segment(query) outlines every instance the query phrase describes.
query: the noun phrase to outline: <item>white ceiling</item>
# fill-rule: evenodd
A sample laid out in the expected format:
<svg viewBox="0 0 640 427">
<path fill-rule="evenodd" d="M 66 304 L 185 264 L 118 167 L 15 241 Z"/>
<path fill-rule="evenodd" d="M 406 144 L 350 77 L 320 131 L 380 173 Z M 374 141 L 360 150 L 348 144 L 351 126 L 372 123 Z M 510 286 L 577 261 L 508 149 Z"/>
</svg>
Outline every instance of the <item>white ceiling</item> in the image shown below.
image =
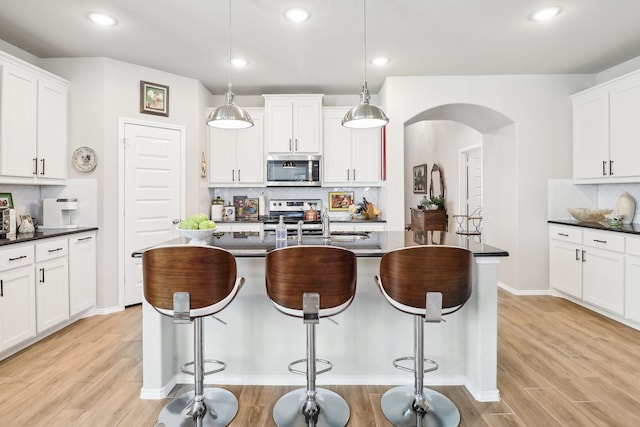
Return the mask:
<svg viewBox="0 0 640 427">
<path fill-rule="evenodd" d="M 390 56 L 391 62 L 382 68 L 367 64 L 369 88 L 376 94 L 386 76 L 433 75 L 586 73 L 596 73 L 640 55 L 640 0 L 367 0 L 367 59 L 380 55 Z M 227 73 L 228 1 L 221 0 L 0 0 L 0 38 L 41 58 L 62 57 L 104 56 L 198 79 L 216 95 L 226 92 Z M 242 56 L 251 62 L 246 68 L 231 70 L 234 93 L 241 94 L 313 92 L 331 94 L 359 93 L 362 82 L 362 0 L 232 0 L 232 56 Z M 550 22 L 538 23 L 527 18 L 534 10 L 552 4 L 563 6 L 563 13 Z M 90 11 L 108 12 L 120 22 L 115 28 L 98 28 L 84 17 Z M 310 19 L 301 25 L 285 21 L 284 11 L 293 6 L 309 9 Z"/>
</svg>

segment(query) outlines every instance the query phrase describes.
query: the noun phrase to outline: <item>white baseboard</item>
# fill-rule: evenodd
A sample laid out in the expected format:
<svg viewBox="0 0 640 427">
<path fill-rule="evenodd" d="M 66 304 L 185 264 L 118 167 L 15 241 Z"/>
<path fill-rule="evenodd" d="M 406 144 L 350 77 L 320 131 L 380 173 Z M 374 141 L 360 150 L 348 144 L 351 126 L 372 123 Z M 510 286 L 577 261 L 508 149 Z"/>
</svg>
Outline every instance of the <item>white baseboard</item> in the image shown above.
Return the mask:
<svg viewBox="0 0 640 427">
<path fill-rule="evenodd" d="M 94 314 L 97 315 L 106 315 L 111 314 L 125 310 L 123 309 L 125 308 L 118 306 L 112 306 L 114 307 L 110 307 L 97 309 L 96 308 Z"/>
<path fill-rule="evenodd" d="M 157 400 L 166 398 L 177 383 L 176 382 L 176 377 L 174 376 L 170 381 L 161 388 L 148 388 L 142 387 L 140 393 L 140 399 L 147 400 Z"/>
<path fill-rule="evenodd" d="M 547 295 L 551 295 L 549 289 L 533 290 L 521 290 L 513 288 L 502 282 L 498 281 L 498 287 L 512 294 L 519 296 L 534 296 Z"/>
</svg>

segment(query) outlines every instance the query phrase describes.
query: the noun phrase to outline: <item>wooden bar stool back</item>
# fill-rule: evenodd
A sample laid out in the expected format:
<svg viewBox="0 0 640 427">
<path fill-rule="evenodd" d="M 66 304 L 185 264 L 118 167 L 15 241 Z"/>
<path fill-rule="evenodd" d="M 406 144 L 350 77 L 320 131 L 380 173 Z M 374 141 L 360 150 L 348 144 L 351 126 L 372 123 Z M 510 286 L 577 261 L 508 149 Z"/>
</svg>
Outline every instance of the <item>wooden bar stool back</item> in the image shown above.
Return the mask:
<svg viewBox="0 0 640 427">
<path fill-rule="evenodd" d="M 177 245 L 157 247 L 147 250 L 142 254 L 143 278 L 143 289 L 145 300 L 160 313 L 174 318 L 175 323 L 194 323 L 194 361 L 181 365 L 181 371 L 194 375 L 194 390 L 183 394 L 173 399 L 164 407 L 159 416 L 158 425 L 218 427 L 228 425 L 237 413 L 238 401 L 232 393 L 223 389 L 211 387 L 204 389 L 203 381 L 205 375 L 216 373 L 226 369 L 226 363 L 216 360 L 204 360 L 203 331 L 203 317 L 216 314 L 228 306 L 236 296 L 244 281 L 243 277 L 237 277 L 236 261 L 231 253 L 221 248 L 202 246 Z M 204 371 L 206 363 L 215 364 L 217 368 L 207 372 Z M 193 365 L 193 372 L 186 368 Z"/>
<path fill-rule="evenodd" d="M 295 246 L 275 250 L 266 255 L 266 289 L 269 297 L 276 308 L 282 313 L 302 319 L 307 328 L 306 358 L 289 363 L 289 372 L 307 376 L 307 388 L 292 391 L 281 397 L 274 407 L 273 417 L 278 427 L 313 426 L 344 427 L 349 420 L 350 412 L 346 401 L 336 393 L 316 386 L 316 375 L 329 371 L 333 367 L 330 361 L 316 358 L 315 327 L 320 319 L 338 314 L 346 309 L 352 302 L 356 292 L 357 263 L 355 254 L 342 248 L 326 246 Z M 305 363 L 306 371 L 295 369 L 294 365 Z M 317 371 L 317 363 L 321 364 L 325 367 Z"/>
<path fill-rule="evenodd" d="M 395 359 L 393 363 L 396 368 L 414 373 L 414 386 L 401 386 L 390 389 L 383 396 L 381 402 L 383 412 L 389 421 L 397 426 L 407 427 L 436 425 L 440 427 L 458 426 L 461 416 L 455 405 L 445 396 L 435 391 L 424 387 L 424 373 L 435 370 L 439 367 L 435 361 L 424 358 L 424 322 L 440 322 L 442 315 L 450 314 L 462 308 L 471 295 L 473 279 L 473 252 L 462 248 L 446 246 L 414 246 L 391 251 L 382 257 L 380 267 L 380 276 L 375 278 L 380 290 L 389 303 L 398 310 L 414 316 L 414 356 Z M 402 361 L 413 361 L 413 367 L 403 366 Z"/>
</svg>

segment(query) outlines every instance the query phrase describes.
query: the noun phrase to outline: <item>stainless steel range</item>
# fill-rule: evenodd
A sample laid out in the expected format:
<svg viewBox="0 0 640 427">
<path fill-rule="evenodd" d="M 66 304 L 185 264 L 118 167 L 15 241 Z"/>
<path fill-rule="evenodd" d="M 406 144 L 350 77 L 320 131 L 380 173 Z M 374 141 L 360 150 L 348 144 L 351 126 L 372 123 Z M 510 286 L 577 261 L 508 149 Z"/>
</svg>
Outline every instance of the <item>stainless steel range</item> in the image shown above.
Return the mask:
<svg viewBox="0 0 640 427">
<path fill-rule="evenodd" d="M 293 231 L 297 230 L 298 221 L 303 221 L 302 228 L 305 231 L 322 231 L 322 223 L 320 219 L 320 212 L 322 204 L 321 200 L 317 199 L 271 199 L 269 202 L 269 216 L 263 220 L 265 231 L 274 231 L 279 221 L 281 214 L 288 230 Z M 314 220 L 305 220 L 305 211 L 309 208 L 317 213 Z"/>
</svg>

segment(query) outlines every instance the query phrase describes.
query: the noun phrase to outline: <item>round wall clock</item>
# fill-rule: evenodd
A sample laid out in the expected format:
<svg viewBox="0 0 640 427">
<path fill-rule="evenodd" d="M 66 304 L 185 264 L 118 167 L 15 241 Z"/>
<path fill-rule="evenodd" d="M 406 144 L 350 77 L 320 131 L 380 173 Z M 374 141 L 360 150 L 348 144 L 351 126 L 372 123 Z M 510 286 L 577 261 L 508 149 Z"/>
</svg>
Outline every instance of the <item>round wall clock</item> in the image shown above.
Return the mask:
<svg viewBox="0 0 640 427">
<path fill-rule="evenodd" d="M 80 172 L 86 173 L 91 171 L 95 168 L 97 164 L 97 160 L 96 155 L 93 149 L 89 147 L 78 147 L 74 152 L 72 156 L 72 163 L 75 168 Z"/>
</svg>

